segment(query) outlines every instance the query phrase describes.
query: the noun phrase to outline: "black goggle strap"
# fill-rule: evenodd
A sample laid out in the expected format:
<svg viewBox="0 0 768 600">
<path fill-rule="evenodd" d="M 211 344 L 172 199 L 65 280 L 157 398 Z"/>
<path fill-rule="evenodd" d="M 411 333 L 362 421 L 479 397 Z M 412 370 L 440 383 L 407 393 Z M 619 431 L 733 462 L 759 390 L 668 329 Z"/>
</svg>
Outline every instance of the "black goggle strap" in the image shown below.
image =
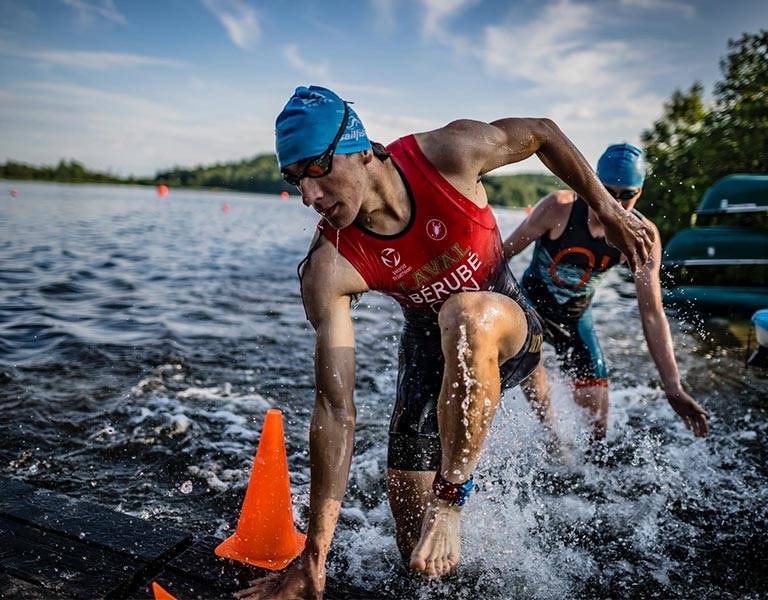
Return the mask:
<svg viewBox="0 0 768 600">
<path fill-rule="evenodd" d="M 344 100 L 344 114 L 339 128 L 333 140 L 326 150 L 321 154 L 315 157 L 310 157 L 305 164 L 300 175 L 296 176 L 281 172 L 283 179 L 288 183 L 295 186 L 298 185 L 301 179 L 307 176 L 307 172 L 309 167 L 316 164 L 323 165 L 325 172 L 333 156 L 337 145 L 340 140 L 347 125 L 349 113 L 348 103 Z"/>
<path fill-rule="evenodd" d="M 349 104 L 344 100 L 344 112 L 342 120 L 339 128 L 332 142 L 326 151 L 322 155 L 328 154 L 332 155 L 335 151 L 336 147 L 340 140 L 347 126 L 349 115 Z"/>
</svg>

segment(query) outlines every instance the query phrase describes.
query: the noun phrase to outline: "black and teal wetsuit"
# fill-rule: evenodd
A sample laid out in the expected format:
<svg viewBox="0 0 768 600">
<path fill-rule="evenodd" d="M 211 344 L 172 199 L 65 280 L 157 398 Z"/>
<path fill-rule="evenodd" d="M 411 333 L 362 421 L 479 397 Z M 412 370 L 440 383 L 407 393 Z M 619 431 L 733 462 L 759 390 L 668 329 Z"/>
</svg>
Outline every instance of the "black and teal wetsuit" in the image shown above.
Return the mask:
<svg viewBox="0 0 768 600">
<path fill-rule="evenodd" d="M 592 237 L 588 227 L 588 207 L 585 201 L 577 196 L 573 202 L 568 221 L 563 234 L 554 241 L 545 235 L 536 242 L 532 262 L 526 270 L 521 283 L 528 297 L 536 308 L 545 324 L 545 340 L 553 345 L 566 373 L 573 379 L 576 385 L 607 385 L 607 370 L 602 350 L 594 330 L 590 305 L 596 288 L 608 269 L 620 262 L 621 252 L 607 243 L 604 237 Z"/>
</svg>

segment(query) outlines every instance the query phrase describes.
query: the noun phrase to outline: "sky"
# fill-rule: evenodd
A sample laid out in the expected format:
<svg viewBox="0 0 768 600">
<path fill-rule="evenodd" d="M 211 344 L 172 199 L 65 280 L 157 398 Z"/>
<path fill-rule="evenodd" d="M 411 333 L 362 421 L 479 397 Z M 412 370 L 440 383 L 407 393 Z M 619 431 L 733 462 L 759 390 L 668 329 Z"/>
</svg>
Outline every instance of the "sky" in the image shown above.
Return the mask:
<svg viewBox="0 0 768 600">
<path fill-rule="evenodd" d="M 685 88 L 700 80 L 710 94 L 729 38 L 768 27 L 768 0 L 357 0 L 353 1 L 249 0 L 0 0 L 0 159 L 50 164 L 64 158 L 121 175 L 150 175 L 163 168 L 236 160 L 274 150 L 274 119 L 296 86 L 314 84 L 330 87 L 354 105 L 372 139 L 386 143 L 408 133 L 434 129 L 460 117 L 489 121 L 509 116 L 551 117 L 593 164 L 607 144 L 624 141 L 638 143 L 641 131 L 661 115 L 664 102 L 676 88 Z M 536 172 L 546 170 L 536 157 L 502 170 Z"/>
</svg>

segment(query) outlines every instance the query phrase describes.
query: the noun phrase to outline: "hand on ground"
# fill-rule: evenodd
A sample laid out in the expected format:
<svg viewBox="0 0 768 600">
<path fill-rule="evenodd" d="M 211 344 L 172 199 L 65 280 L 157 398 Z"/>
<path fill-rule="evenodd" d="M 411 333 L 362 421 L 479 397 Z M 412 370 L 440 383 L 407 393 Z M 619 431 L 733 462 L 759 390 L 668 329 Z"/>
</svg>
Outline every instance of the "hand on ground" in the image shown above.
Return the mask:
<svg viewBox="0 0 768 600">
<path fill-rule="evenodd" d="M 311 566 L 310 562 L 303 555 L 285 570 L 250 582 L 250 587 L 239 592 L 233 596 L 239 600 L 318 600 L 322 599 L 325 580 L 324 570 Z"/>
</svg>

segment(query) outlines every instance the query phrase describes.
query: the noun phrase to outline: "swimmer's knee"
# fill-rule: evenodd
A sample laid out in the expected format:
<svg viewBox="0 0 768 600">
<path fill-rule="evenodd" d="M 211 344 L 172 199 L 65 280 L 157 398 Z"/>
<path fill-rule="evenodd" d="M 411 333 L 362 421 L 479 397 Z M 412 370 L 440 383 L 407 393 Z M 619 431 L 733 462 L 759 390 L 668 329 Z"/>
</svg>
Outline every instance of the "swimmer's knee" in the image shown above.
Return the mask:
<svg viewBox="0 0 768 600">
<path fill-rule="evenodd" d="M 444 302 L 439 311 L 438 316 L 438 322 L 442 330 L 452 330 L 461 325 L 467 325 L 472 321 L 472 317 L 478 307 L 477 299 L 472 297 L 477 295 L 467 292 L 463 292 L 452 295 Z"/>
<path fill-rule="evenodd" d="M 478 334 L 487 340 L 490 334 L 500 332 L 503 326 L 508 326 L 510 317 L 520 317 L 521 322 L 525 322 L 524 312 L 521 306 L 512 299 L 498 294 L 487 292 L 462 292 L 451 296 L 445 301 L 438 314 L 438 321 L 443 335 L 457 335 L 463 330 L 463 334 L 469 339 Z"/>
</svg>

